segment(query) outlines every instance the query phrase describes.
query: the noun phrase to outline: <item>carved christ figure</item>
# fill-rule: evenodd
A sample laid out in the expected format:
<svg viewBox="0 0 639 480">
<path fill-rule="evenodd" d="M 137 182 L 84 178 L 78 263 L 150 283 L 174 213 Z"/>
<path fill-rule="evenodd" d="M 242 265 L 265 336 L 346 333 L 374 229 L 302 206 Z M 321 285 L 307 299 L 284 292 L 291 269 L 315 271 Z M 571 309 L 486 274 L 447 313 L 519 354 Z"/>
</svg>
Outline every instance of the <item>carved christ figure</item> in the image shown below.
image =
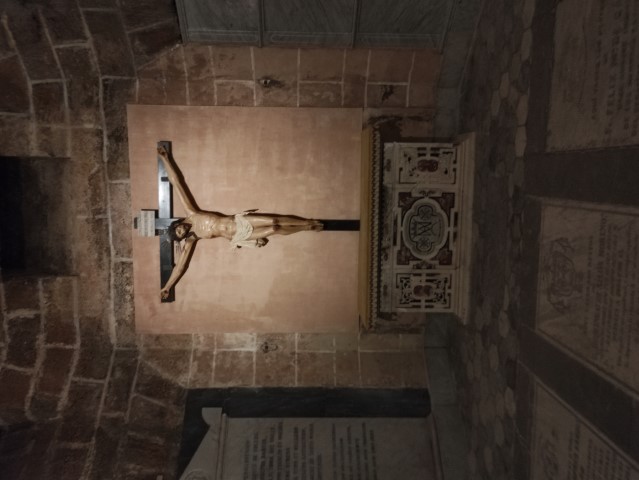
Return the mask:
<svg viewBox="0 0 639 480">
<path fill-rule="evenodd" d="M 186 271 L 198 240 L 222 237 L 229 240 L 233 248 L 250 247 L 264 247 L 268 242 L 268 237 L 276 234 L 287 235 L 303 231 L 322 231 L 323 225 L 320 221 L 293 216 L 266 214 L 259 214 L 254 210 L 246 211 L 240 214 L 228 215 L 199 209 L 192 197 L 184 180 L 177 167 L 173 162 L 165 148 L 159 147 L 158 152 L 167 171 L 169 180 L 175 189 L 187 213 L 186 217 L 177 220 L 169 226 L 169 237 L 174 241 L 184 241 L 184 248 L 167 282 L 161 290 L 161 298 L 167 298 L 170 290 L 176 284 Z"/>
</svg>

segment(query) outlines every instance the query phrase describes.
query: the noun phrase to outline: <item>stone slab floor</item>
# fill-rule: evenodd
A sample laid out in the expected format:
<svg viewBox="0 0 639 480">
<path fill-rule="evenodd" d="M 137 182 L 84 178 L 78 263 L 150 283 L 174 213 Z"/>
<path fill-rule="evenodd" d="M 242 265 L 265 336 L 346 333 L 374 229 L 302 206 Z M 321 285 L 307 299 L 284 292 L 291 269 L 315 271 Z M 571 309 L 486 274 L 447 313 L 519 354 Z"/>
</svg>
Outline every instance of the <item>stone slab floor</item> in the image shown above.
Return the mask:
<svg viewBox="0 0 639 480">
<path fill-rule="evenodd" d="M 468 324 L 454 329 L 450 354 L 458 386 L 458 397 L 469 438 L 468 468 L 469 478 L 504 479 L 514 478 L 514 446 L 516 439 L 515 412 L 515 382 L 518 347 L 516 328 L 519 291 L 518 273 L 521 256 L 522 191 L 524 176 L 525 125 L 527 121 L 531 63 L 533 0 L 511 1 L 487 1 L 484 6 L 466 73 L 466 90 L 462 98 L 461 131 L 477 131 L 477 144 L 475 185 L 473 294 L 472 309 Z"/>
<path fill-rule="evenodd" d="M 467 85 L 462 100 L 461 131 L 477 131 L 475 190 L 473 273 L 472 286 L 473 293 L 472 311 L 467 325 L 457 327 L 453 333 L 450 355 L 455 371 L 462 415 L 469 434 L 468 478 L 505 479 L 514 478 L 514 445 L 516 440 L 515 409 L 515 379 L 518 354 L 517 331 L 517 314 L 519 294 L 518 272 L 521 264 L 521 252 L 525 137 L 530 86 L 532 39 L 531 28 L 535 4 L 533 0 L 511 2 L 487 1 L 484 6 L 476 34 L 475 43 L 466 71 Z"/>
<path fill-rule="evenodd" d="M 459 403 L 469 439 L 467 462 L 468 478 L 485 479 L 571 478 L 569 471 L 581 478 L 629 478 L 637 473 L 638 428 L 623 426 L 637 421 L 638 385 L 618 385 L 614 371 L 595 371 L 575 350 L 559 348 L 535 330 L 536 273 L 539 254 L 539 198 L 552 198 L 565 205 L 577 202 L 613 205 L 613 209 L 637 206 L 639 195 L 628 183 L 637 179 L 637 136 L 629 129 L 588 130 L 578 121 L 571 129 L 570 118 L 581 119 L 585 102 L 602 103 L 603 88 L 573 102 L 578 108 L 571 110 L 570 88 L 563 87 L 567 77 L 574 77 L 573 91 L 606 78 L 609 90 L 616 72 L 614 38 L 621 46 L 617 53 L 620 62 L 636 69 L 636 56 L 621 51 L 637 44 L 637 7 L 619 3 L 601 8 L 600 2 L 576 2 L 521 0 L 486 0 L 483 7 L 466 72 L 461 104 L 460 131 L 476 131 L 478 138 L 475 181 L 473 301 L 469 323 L 454 327 L 449 354 L 457 382 Z M 542 384 L 562 403 L 549 442 L 542 446 Z M 621 317 L 632 333 L 639 329 L 637 312 L 628 311 Z M 607 110 L 612 125 L 629 109 L 618 104 Z M 602 50 L 600 70 L 591 71 L 584 50 L 593 57 Z M 572 24 L 584 30 L 592 44 L 568 34 Z M 636 282 L 625 285 L 627 298 L 635 295 L 639 288 Z M 633 90 L 632 82 L 622 76 L 619 89 Z M 613 61 L 606 63 L 606 43 L 610 45 Z M 621 171 L 602 173 L 605 164 Z M 579 433 L 592 435 L 586 444 Z M 617 24 L 611 19 L 623 17 L 628 20 Z M 637 118 L 636 107 L 629 117 Z"/>
</svg>

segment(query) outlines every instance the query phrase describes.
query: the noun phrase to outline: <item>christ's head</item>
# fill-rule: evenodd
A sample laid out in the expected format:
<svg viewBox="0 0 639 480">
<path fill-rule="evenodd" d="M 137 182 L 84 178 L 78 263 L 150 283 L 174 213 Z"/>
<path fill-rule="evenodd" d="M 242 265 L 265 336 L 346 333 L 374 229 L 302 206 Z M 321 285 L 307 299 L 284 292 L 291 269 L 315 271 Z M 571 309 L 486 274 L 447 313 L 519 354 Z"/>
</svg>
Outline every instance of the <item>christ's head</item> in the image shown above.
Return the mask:
<svg viewBox="0 0 639 480">
<path fill-rule="evenodd" d="M 169 238 L 173 241 L 180 241 L 186 238 L 189 234 L 191 227 L 189 223 L 184 222 L 184 219 L 179 219 L 174 222 L 169 226 L 168 231 Z"/>
</svg>

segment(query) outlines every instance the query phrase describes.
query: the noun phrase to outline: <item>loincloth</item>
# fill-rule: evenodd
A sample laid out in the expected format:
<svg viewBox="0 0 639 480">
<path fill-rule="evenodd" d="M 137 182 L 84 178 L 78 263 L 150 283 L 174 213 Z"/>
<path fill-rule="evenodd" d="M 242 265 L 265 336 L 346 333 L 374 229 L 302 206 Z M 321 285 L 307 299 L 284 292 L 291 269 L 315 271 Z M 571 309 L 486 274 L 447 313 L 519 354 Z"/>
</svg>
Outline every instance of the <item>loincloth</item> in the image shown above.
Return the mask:
<svg viewBox="0 0 639 480">
<path fill-rule="evenodd" d="M 249 240 L 253 232 L 253 225 L 245 218 L 248 212 L 242 212 L 244 213 L 234 215 L 236 226 L 236 231 L 230 241 L 232 248 L 243 247 L 256 247 L 256 240 Z"/>
</svg>

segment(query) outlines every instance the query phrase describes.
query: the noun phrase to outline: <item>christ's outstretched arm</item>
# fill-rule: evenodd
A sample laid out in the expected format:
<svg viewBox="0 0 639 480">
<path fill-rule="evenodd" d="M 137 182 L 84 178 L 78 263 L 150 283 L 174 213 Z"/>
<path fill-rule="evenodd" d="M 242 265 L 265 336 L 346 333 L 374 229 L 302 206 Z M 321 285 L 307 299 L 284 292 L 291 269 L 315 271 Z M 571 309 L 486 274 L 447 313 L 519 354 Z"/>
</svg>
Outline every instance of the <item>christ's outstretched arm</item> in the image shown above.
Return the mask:
<svg viewBox="0 0 639 480">
<path fill-rule="evenodd" d="M 174 267 L 170 276 L 166 283 L 161 290 L 161 298 L 164 299 L 168 298 L 170 289 L 175 285 L 186 271 L 194 251 L 197 239 L 190 237 L 186 237 L 184 249 L 177 263 Z"/>
<path fill-rule="evenodd" d="M 169 180 L 171 184 L 177 191 L 181 201 L 188 215 L 199 212 L 199 209 L 190 195 L 183 177 L 169 157 L 167 150 L 163 147 L 158 147 L 158 153 L 162 159 L 164 165 L 167 171 Z"/>
</svg>

